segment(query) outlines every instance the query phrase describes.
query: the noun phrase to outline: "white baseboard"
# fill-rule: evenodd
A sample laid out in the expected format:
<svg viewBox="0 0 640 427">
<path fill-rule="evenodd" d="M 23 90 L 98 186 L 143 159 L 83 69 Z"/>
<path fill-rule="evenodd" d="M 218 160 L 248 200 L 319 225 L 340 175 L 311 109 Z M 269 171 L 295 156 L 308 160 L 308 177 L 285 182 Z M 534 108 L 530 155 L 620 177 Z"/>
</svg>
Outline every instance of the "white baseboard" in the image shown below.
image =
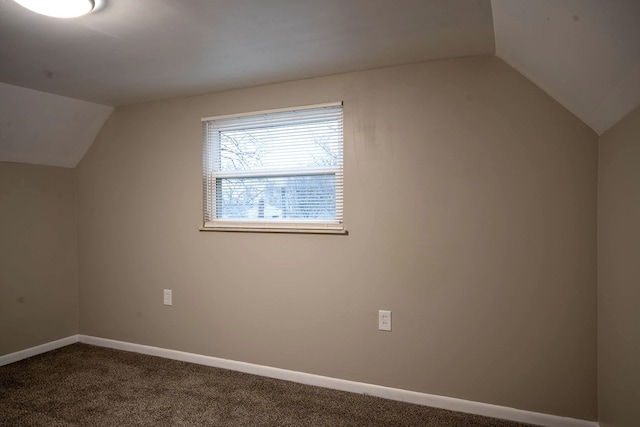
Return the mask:
<svg viewBox="0 0 640 427">
<path fill-rule="evenodd" d="M 40 345 L 16 352 L 1 356 L 0 357 L 0 366 L 2 366 L 22 360 L 33 356 L 54 350 L 77 342 L 79 341 L 79 335 L 74 335 L 68 337 Z"/>
<path fill-rule="evenodd" d="M 84 335 L 74 335 L 65 338 L 6 355 L 0 357 L 0 366 L 8 364 L 78 342 L 98 346 L 144 354 L 220 368 L 327 388 L 368 395 L 399 401 L 467 413 L 548 427 L 600 427 L 598 422 L 582 420 L 534 412 L 478 402 L 399 389 L 371 384 L 345 380 L 266 366 L 167 349 Z"/>
<path fill-rule="evenodd" d="M 599 427 L 598 422 L 581 420 L 477 402 L 405 390 L 371 384 L 345 380 L 266 366 L 201 355 L 179 351 L 119 341 L 83 335 L 79 335 L 79 342 L 94 345 L 144 354 L 220 368 L 321 387 L 368 395 L 399 401 L 473 414 L 548 427 Z"/>
</svg>

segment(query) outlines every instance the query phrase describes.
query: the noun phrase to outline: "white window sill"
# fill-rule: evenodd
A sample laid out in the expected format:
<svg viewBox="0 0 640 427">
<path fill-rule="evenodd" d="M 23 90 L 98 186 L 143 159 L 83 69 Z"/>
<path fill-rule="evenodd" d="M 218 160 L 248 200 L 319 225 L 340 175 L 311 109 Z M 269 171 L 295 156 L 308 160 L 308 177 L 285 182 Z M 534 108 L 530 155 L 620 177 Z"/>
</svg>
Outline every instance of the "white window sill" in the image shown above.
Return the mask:
<svg viewBox="0 0 640 427">
<path fill-rule="evenodd" d="M 248 227 L 218 227 L 213 226 L 209 227 L 200 227 L 198 231 L 211 232 L 239 232 L 262 233 L 277 233 L 300 234 L 315 234 L 338 235 L 349 235 L 348 231 L 343 229 L 332 229 L 328 228 L 324 229 L 302 228 L 270 228 Z"/>
</svg>

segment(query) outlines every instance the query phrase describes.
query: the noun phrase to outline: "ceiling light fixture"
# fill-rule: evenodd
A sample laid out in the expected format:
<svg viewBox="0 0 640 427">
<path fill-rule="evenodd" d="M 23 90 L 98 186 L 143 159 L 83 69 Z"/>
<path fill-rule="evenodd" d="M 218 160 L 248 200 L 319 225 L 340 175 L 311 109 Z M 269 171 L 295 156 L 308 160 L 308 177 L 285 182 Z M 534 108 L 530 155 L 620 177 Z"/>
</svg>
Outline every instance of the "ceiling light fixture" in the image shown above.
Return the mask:
<svg viewBox="0 0 640 427">
<path fill-rule="evenodd" d="M 32 11 L 47 16 L 59 18 L 71 18 L 81 16 L 91 12 L 94 8 L 95 4 L 93 0 L 14 0 L 15 2 Z"/>
</svg>

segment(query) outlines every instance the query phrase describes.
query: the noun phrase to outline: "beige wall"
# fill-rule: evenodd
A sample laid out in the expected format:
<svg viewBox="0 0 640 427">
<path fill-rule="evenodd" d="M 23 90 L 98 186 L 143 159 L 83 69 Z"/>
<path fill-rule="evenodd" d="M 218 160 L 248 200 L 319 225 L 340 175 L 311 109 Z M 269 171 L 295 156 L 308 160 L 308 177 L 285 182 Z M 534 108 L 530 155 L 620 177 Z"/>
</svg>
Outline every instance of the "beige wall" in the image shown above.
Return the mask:
<svg viewBox="0 0 640 427">
<path fill-rule="evenodd" d="M 80 333 L 376 384 L 591 420 L 596 418 L 596 203 L 597 135 L 531 83 L 495 57 L 430 62 L 116 109 L 77 170 L 80 268 Z M 345 112 L 345 222 L 350 236 L 330 236 L 201 232 L 201 117 L 325 102 L 343 100 Z M 393 310 L 392 333 L 377 331 L 377 309 Z M 162 306 L 162 288 L 174 289 L 174 306 Z"/>
<path fill-rule="evenodd" d="M 640 203 L 640 106 L 601 137 L 599 151 L 598 234 L 598 364 L 599 415 L 602 427 L 630 427 L 640 425 Z"/>
<path fill-rule="evenodd" d="M 74 191 L 74 169 L 0 162 L 0 356 L 9 353 L 77 334 L 78 325 L 77 250 Z"/>
</svg>

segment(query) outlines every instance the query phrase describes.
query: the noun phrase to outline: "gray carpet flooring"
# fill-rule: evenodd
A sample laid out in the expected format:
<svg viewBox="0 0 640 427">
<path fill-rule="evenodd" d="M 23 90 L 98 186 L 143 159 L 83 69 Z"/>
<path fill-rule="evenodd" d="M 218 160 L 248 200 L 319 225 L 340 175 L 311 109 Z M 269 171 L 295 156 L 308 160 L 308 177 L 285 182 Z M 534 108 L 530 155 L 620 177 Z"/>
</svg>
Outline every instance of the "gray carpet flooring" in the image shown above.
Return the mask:
<svg viewBox="0 0 640 427">
<path fill-rule="evenodd" d="M 344 392 L 149 356 L 80 344 L 75 344 L 54 351 L 0 367 L 0 426 L 68 427 L 73 426 L 304 426 L 418 426 L 441 427 L 461 426 L 484 427 L 526 427 L 522 424 Z"/>
</svg>

